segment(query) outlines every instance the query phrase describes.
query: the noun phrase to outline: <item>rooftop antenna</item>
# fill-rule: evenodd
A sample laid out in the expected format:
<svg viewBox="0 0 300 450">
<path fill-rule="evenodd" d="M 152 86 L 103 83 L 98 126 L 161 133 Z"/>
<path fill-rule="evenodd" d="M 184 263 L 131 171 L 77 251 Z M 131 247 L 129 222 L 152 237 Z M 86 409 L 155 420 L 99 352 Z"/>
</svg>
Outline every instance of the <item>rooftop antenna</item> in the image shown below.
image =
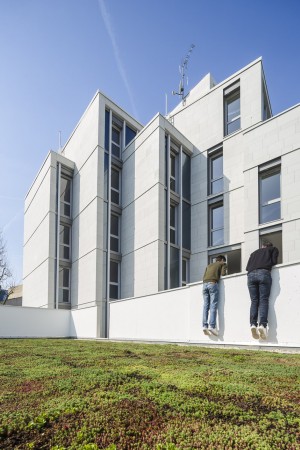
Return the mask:
<svg viewBox="0 0 300 450">
<path fill-rule="evenodd" d="M 58 131 L 58 135 L 59 145 L 59 151 L 61 151 L 61 147 L 62 149 L 61 144 L 61 131 Z"/>
<path fill-rule="evenodd" d="M 192 52 L 195 46 L 194 44 L 191 44 L 190 48 L 184 59 L 179 67 L 179 72 L 181 76 L 181 79 L 179 85 L 178 92 L 174 91 L 172 91 L 172 95 L 177 95 L 181 96 L 183 102 L 187 94 L 185 96 L 184 92 L 184 88 L 186 72 L 189 59 Z"/>
</svg>

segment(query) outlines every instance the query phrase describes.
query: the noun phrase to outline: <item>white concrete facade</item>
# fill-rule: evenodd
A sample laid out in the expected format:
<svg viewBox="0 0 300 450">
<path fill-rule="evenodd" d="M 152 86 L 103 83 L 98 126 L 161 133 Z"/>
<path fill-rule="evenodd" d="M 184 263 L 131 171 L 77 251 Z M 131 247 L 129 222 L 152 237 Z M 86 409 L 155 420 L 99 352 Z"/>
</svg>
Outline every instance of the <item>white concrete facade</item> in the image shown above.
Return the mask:
<svg viewBox="0 0 300 450">
<path fill-rule="evenodd" d="M 124 324 L 130 324 L 142 304 L 164 298 L 175 299 L 179 292 L 186 298 L 193 290 L 196 317 L 199 312 L 199 286 L 206 266 L 217 253 L 226 253 L 232 278 L 225 281 L 234 293 L 234 282 L 243 294 L 243 304 L 249 304 L 243 273 L 251 252 L 259 247 L 262 236 L 274 237 L 280 248 L 280 261 L 285 267 L 281 269 L 285 274 L 290 263 L 292 273 L 299 262 L 300 237 L 300 104 L 273 117 L 260 57 L 218 85 L 209 73 L 167 117 L 158 114 L 144 127 L 99 91 L 92 100 L 60 154 L 50 152 L 25 199 L 24 255 L 24 282 L 23 305 L 41 308 L 70 309 L 74 317 L 73 330 L 81 326 L 83 336 L 87 337 L 90 332 L 84 321 L 90 321 L 94 337 L 107 337 L 111 326 L 110 337 L 130 338 L 130 326 L 123 333 L 118 314 L 124 314 Z M 280 192 L 263 203 L 261 183 L 271 173 Z M 163 335 L 146 323 L 147 315 L 140 316 L 148 339 L 163 339 Z M 233 340 L 229 333 L 224 335 L 224 342 L 247 341 L 240 329 Z M 190 330 L 183 340 L 198 339 L 195 326 L 189 322 Z M 215 178 L 213 165 L 218 161 L 223 173 Z M 271 211 L 271 220 L 262 219 L 264 212 Z M 131 298 L 122 306 L 113 300 Z M 179 291 L 167 289 L 186 285 L 190 286 Z M 180 323 L 180 308 L 176 306 L 172 313 L 177 314 Z M 212 221 L 220 221 L 216 227 Z"/>
</svg>

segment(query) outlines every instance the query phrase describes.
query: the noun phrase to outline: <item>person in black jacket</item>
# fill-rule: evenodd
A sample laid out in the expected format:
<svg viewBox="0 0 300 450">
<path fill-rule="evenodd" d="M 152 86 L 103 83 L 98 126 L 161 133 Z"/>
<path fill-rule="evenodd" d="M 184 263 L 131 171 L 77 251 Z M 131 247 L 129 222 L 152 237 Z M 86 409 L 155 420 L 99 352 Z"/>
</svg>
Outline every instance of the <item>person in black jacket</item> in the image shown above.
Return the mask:
<svg viewBox="0 0 300 450">
<path fill-rule="evenodd" d="M 279 251 L 269 240 L 263 240 L 262 247 L 251 254 L 248 261 L 246 269 L 248 272 L 248 288 L 251 300 L 250 315 L 250 324 L 252 335 L 255 339 L 261 338 L 266 340 L 267 336 L 267 332 L 269 299 L 272 282 L 271 271 L 272 267 L 277 264 L 277 262 Z M 258 312 L 259 314 L 259 327 L 258 324 Z"/>
</svg>

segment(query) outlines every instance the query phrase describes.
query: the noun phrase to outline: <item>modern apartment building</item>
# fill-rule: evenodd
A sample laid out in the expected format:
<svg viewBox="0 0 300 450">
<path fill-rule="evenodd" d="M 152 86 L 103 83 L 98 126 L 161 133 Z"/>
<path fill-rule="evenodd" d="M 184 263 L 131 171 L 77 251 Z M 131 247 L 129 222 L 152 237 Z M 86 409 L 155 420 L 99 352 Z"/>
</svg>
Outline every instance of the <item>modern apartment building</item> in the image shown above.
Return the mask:
<svg viewBox="0 0 300 450">
<path fill-rule="evenodd" d="M 280 250 L 280 262 L 289 263 L 299 259 L 300 249 L 300 104 L 273 117 L 261 57 L 217 85 L 209 74 L 202 79 L 168 116 L 157 114 L 145 127 L 101 93 L 97 92 L 63 149 L 58 153 L 49 153 L 26 197 L 25 206 L 23 306 L 81 309 L 97 306 L 98 336 L 105 337 L 109 302 L 114 299 L 143 296 L 201 280 L 206 265 L 219 253 L 227 255 L 229 273 L 244 272 L 248 257 L 260 244 L 261 239 L 267 236 Z"/>
</svg>

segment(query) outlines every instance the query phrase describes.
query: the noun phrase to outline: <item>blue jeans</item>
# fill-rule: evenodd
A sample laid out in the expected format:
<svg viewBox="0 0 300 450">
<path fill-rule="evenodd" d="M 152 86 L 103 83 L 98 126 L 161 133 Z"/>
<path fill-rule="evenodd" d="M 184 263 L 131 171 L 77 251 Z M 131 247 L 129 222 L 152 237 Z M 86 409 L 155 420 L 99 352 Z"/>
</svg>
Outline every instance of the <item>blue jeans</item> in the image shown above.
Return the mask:
<svg viewBox="0 0 300 450">
<path fill-rule="evenodd" d="M 218 283 L 207 282 L 203 284 L 203 297 L 204 301 L 203 308 L 203 328 L 208 328 L 208 315 L 210 310 L 209 328 L 216 328 L 216 324 L 217 310 L 219 295 L 219 290 Z"/>
<path fill-rule="evenodd" d="M 250 315 L 250 325 L 258 326 L 258 314 L 259 316 L 259 325 L 266 327 L 268 322 L 267 317 L 268 317 L 269 299 L 271 289 L 272 281 L 271 274 L 269 270 L 265 269 L 257 269 L 248 273 L 248 288 L 251 300 Z"/>
</svg>

